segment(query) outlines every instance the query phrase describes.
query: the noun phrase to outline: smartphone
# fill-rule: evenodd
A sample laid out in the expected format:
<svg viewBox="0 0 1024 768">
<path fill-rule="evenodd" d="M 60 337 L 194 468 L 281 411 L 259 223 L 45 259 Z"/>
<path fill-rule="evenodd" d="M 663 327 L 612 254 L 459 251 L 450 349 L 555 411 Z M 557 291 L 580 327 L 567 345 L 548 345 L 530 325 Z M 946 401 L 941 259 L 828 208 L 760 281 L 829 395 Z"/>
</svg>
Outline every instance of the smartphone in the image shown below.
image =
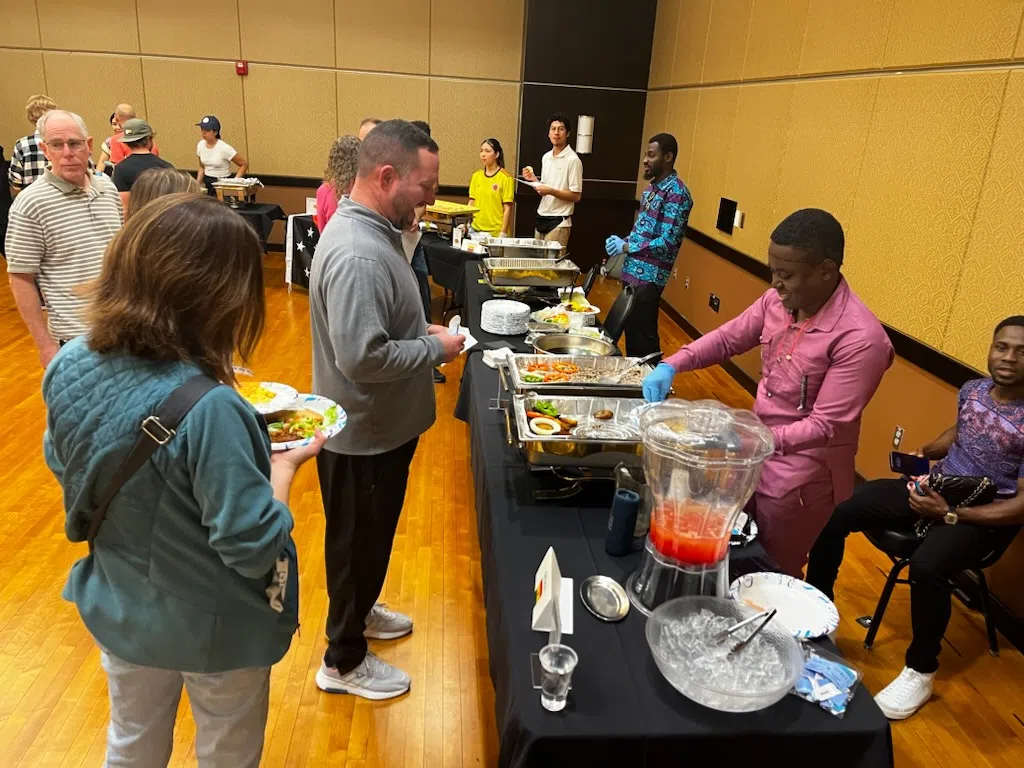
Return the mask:
<svg viewBox="0 0 1024 768">
<path fill-rule="evenodd" d="M 929 474 L 930 465 L 928 459 L 916 455 L 893 451 L 890 454 L 890 469 L 894 472 L 909 477 L 914 477 Z"/>
</svg>

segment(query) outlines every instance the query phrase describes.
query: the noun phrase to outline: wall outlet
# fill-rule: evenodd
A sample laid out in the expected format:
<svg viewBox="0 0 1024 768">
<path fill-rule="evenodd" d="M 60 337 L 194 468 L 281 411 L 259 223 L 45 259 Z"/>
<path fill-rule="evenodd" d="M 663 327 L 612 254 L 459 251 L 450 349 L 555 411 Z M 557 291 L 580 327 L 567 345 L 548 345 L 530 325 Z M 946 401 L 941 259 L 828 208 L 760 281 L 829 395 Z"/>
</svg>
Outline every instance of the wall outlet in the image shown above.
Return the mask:
<svg viewBox="0 0 1024 768">
<path fill-rule="evenodd" d="M 901 447 L 902 441 L 904 434 L 904 427 L 897 425 L 894 432 L 892 443 L 893 449 L 898 451 Z"/>
<path fill-rule="evenodd" d="M 709 299 L 709 306 L 715 313 L 719 312 L 720 308 L 720 298 L 712 293 Z"/>
<path fill-rule="evenodd" d="M 689 290 L 690 286 L 690 277 L 686 275 L 684 283 L 684 288 Z"/>
</svg>

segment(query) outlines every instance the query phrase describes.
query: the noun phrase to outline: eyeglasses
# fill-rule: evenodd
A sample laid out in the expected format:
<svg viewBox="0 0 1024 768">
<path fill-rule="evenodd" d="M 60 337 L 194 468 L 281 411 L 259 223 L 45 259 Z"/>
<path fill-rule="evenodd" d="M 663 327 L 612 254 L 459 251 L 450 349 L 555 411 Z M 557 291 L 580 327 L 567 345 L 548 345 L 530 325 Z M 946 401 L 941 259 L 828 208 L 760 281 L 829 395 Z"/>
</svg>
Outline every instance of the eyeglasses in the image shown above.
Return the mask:
<svg viewBox="0 0 1024 768">
<path fill-rule="evenodd" d="M 63 152 L 66 145 L 73 153 L 80 150 L 87 144 L 86 140 L 78 139 L 71 139 L 67 141 L 56 140 L 44 142 L 50 150 L 59 153 Z"/>
</svg>

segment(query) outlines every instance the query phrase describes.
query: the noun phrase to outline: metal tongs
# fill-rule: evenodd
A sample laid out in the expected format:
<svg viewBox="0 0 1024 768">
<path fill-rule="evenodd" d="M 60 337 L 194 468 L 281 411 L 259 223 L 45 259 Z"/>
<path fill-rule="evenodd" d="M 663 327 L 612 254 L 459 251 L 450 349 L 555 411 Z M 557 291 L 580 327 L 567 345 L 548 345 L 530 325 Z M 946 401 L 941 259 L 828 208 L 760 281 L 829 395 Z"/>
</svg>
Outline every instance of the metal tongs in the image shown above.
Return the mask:
<svg viewBox="0 0 1024 768">
<path fill-rule="evenodd" d="M 712 638 L 713 642 L 720 643 L 732 635 L 738 630 L 760 619 L 764 619 L 761 623 L 748 638 L 739 642 L 726 654 L 727 658 L 732 658 L 741 652 L 765 627 L 777 614 L 777 609 L 773 609 L 769 611 L 763 611 L 737 623 L 731 627 L 718 633 Z"/>
<path fill-rule="evenodd" d="M 618 384 L 625 376 L 625 375 L 633 370 L 662 357 L 663 353 L 660 351 L 644 356 L 620 371 L 602 380 L 602 384 Z"/>
</svg>

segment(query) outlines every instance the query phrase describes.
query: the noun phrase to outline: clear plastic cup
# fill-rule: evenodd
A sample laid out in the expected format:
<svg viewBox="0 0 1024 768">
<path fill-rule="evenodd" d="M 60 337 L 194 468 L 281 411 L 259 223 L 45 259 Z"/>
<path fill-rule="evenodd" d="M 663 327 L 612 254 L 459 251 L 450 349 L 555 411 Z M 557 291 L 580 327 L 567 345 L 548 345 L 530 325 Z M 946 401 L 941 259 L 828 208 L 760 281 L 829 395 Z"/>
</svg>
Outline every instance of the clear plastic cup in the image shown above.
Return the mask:
<svg viewBox="0 0 1024 768">
<path fill-rule="evenodd" d="M 575 651 L 569 646 L 558 644 L 551 644 L 542 648 L 539 653 L 539 659 L 542 667 L 541 690 L 541 704 L 548 711 L 557 712 L 562 710 L 566 705 L 572 674 L 578 661 L 578 657 Z"/>
</svg>

